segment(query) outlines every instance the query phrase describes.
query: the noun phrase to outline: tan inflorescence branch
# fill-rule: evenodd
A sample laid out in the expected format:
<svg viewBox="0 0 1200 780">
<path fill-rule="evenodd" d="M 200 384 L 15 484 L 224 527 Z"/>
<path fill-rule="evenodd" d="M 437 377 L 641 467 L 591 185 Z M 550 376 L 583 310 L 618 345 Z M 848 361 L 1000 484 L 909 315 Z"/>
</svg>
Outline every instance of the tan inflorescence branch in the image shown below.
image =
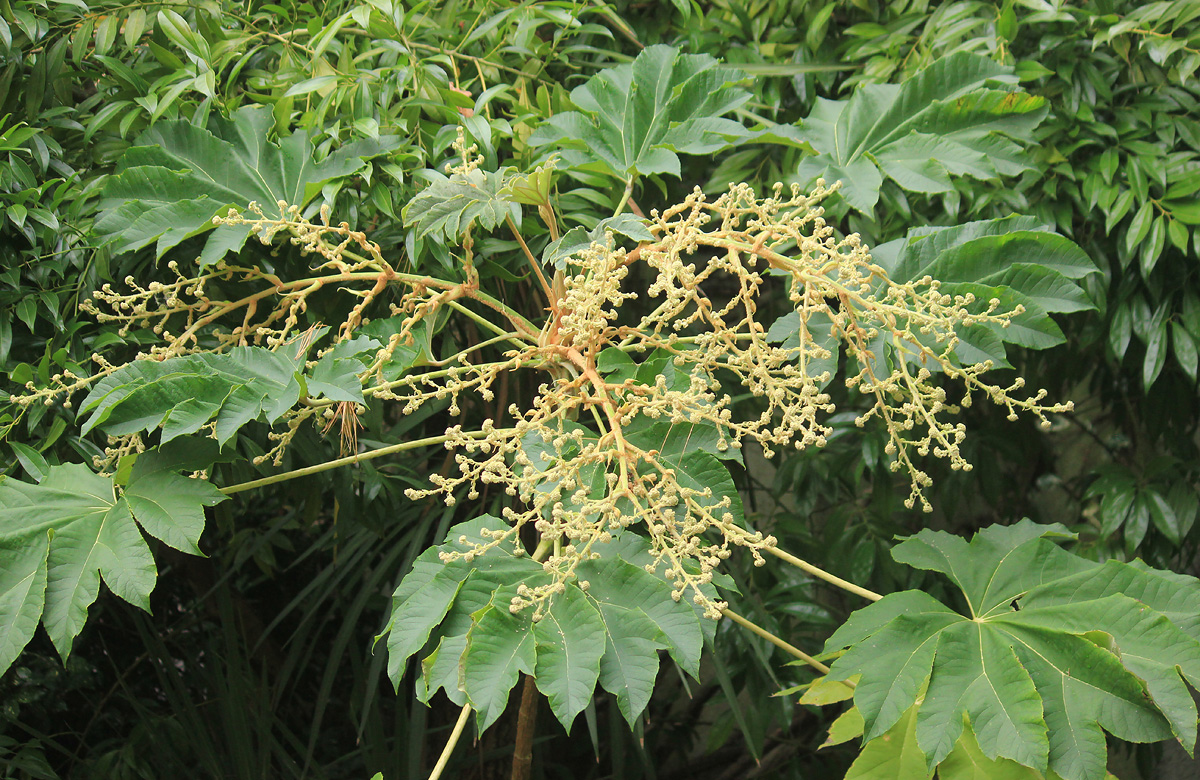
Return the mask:
<svg viewBox="0 0 1200 780">
<path fill-rule="evenodd" d="M 318 262 L 311 277 L 288 282 L 255 268 L 220 266 L 208 273 L 119 295 L 108 288 L 97 294 L 98 316 L 132 327 L 155 326 L 165 342 L 142 357 L 148 360 L 251 343 L 279 349 L 293 341 L 310 295 L 334 287 L 359 299 L 334 336 L 335 345 L 351 339 L 372 311 L 400 318 L 401 326 L 360 375 L 366 401 L 395 401 L 406 414 L 440 400 L 458 417 L 465 397 L 495 404 L 497 384 L 505 373 L 534 368 L 541 380 L 531 403 L 506 409 L 513 422 L 501 429 L 489 418 L 475 431 L 454 425 L 435 439 L 453 453 L 457 473 L 431 475 L 429 487 L 409 489 L 410 498 L 475 499 L 490 485 L 508 494 L 503 525 L 485 533 L 486 543 L 444 557 L 472 559 L 500 546 L 525 555 L 519 531 L 532 526 L 540 540 L 538 559 L 552 576 L 550 585 L 520 588 L 510 607 L 542 616 L 548 599 L 575 578 L 576 567 L 628 528 L 649 539 L 655 569 L 673 582 L 675 599 L 688 595 L 715 619 L 726 607 L 710 585 L 719 565 L 740 546 L 760 564 L 772 553 L 868 598 L 879 598 L 776 549 L 774 538 L 749 529 L 732 494 L 715 476 L 690 474 L 681 452 L 656 450 L 629 432 L 660 423 L 714 430 L 716 455 L 754 442 L 769 456 L 782 447 L 822 447 L 830 435 L 831 334 L 847 353 L 845 383 L 868 401 L 858 425 L 877 417 L 886 427 L 894 469 L 908 474 L 912 486 L 908 504 L 929 508 L 923 492 L 931 480 L 916 463 L 919 456 L 944 457 L 954 469 L 970 468 L 959 450 L 965 431 L 953 415 L 976 396 L 1041 419 L 1070 406 L 1044 403 L 1045 391 L 1022 396 L 1020 380 L 1004 388 L 985 381 L 989 364 L 961 365 L 953 354 L 962 328 L 1006 326 L 1019 311 L 999 311 L 997 302 L 945 294 L 933 278 L 901 283 L 888 278 L 857 235 L 837 238 L 819 203 L 832 191 L 821 182 L 811 194 L 777 187 L 762 199 L 744 184 L 711 201 L 698 189 L 677 206 L 650 215 L 652 240 L 630 250 L 616 246 L 612 235 L 572 256 L 547 290 L 547 316 L 539 326 L 483 292 L 466 257 L 463 283 L 397 272 L 365 236 L 343 225 L 313 224 L 283 203 L 279 219 L 231 214 L 220 222 L 248 225 L 264 242 L 283 235 Z M 489 334 L 482 342 L 388 380 L 383 369 L 397 349 L 445 314 L 463 318 Z M 794 339 L 770 338 L 758 306 L 772 288 L 787 297 L 797 317 Z M 270 455 L 278 457 L 305 419 L 332 423 L 332 403 L 308 399 L 286 415 Z M 651 383 L 615 372 L 600 356 L 615 349 L 636 360 L 656 351 L 668 361 Z M 88 382 L 71 378 L 23 397 L 24 402 L 77 390 Z M 647 265 L 654 278 L 644 290 L 631 289 L 628 272 L 635 261 Z M 963 400 L 951 405 L 939 376 L 962 385 Z M 757 398 L 749 415 L 734 406 L 732 391 Z M 239 290 L 239 296 L 209 296 L 215 286 Z M 114 448 L 140 446 L 116 440 Z"/>
</svg>

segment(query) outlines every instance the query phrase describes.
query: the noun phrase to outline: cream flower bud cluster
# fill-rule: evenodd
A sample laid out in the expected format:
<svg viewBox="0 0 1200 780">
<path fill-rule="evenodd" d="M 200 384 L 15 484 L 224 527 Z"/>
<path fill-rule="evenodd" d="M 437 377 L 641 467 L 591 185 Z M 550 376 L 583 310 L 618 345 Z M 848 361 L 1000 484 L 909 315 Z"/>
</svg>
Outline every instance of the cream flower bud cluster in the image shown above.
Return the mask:
<svg viewBox="0 0 1200 780">
<path fill-rule="evenodd" d="M 746 528 L 734 498 L 714 474 L 697 479 L 677 451 L 660 451 L 630 433 L 663 423 L 706 431 L 717 453 L 755 442 L 768 457 L 783 448 L 823 447 L 835 401 L 827 389 L 841 354 L 845 386 L 861 394 L 857 423 L 880 419 L 888 432 L 887 454 L 911 482 L 910 504 L 929 508 L 923 492 L 931 480 L 916 461 L 928 455 L 947 459 L 954 469 L 970 469 L 960 450 L 966 431 L 953 416 L 980 394 L 1014 416 L 1025 411 L 1041 419 L 1071 406 L 1045 403 L 1045 390 L 1025 395 L 1021 379 L 1003 387 L 987 383 L 988 363 L 962 364 L 955 350 L 967 329 L 1005 327 L 1020 311 L 1000 311 L 998 302 L 945 293 L 937 280 L 893 281 L 856 234 L 839 238 L 819 204 L 832 190 L 820 182 L 811 194 L 778 186 L 764 198 L 743 184 L 711 201 L 699 190 L 649 219 L 653 239 L 634 250 L 618 246 L 611 235 L 572 255 L 558 277 L 541 333 L 479 293 L 477 276 L 463 284 L 396 274 L 364 234 L 330 223 L 327 209 L 315 225 L 284 203 L 276 220 L 253 206 L 249 219 L 235 213 L 216 220 L 222 224 L 245 224 L 265 242 L 282 235 L 319 262 L 311 279 L 286 282 L 263 270 L 220 265 L 202 274 L 120 293 L 106 287 L 95 296 L 104 317 L 128 327 L 156 326 L 165 342 L 144 358 L 254 344 L 278 348 L 299 332 L 312 294 L 332 286 L 356 298 L 334 341 L 350 340 L 383 290 L 401 284 L 405 291 L 389 311 L 403 323 L 361 375 L 367 402 L 393 402 L 404 415 L 438 402 L 459 421 L 488 416 L 478 431 L 452 424 L 442 437 L 454 468 L 430 475 L 428 487 L 409 489 L 411 500 L 439 497 L 449 505 L 503 493 L 505 527 L 490 529 L 484 543 L 445 558 L 475 558 L 501 546 L 523 555 L 522 528 L 537 532 L 546 582 L 518 588 L 509 608 L 542 615 L 549 600 L 576 577 L 576 570 L 619 534 L 634 532 L 649 540 L 652 560 L 648 568 L 668 578 L 676 600 L 689 595 L 712 618 L 721 615 L 711 582 L 721 563 L 742 547 L 759 563 L 776 540 Z M 501 335 L 438 362 L 431 357 L 396 379 L 384 377 L 383 366 L 419 332 L 435 333 L 447 313 Z M 356 407 L 337 412 L 318 401 L 304 403 L 286 414 L 263 458 L 278 460 L 303 423 L 343 421 L 342 437 L 352 441 Z M 494 423 L 501 379 L 530 368 L 536 372 L 537 389 L 524 384 L 523 403 L 508 407 L 509 428 Z M 622 352 L 630 365 L 653 358 L 662 367 L 651 380 L 616 372 L 601 354 Z M 16 400 L 46 400 L 92 381 L 70 377 Z M 460 137 L 458 173 L 469 173 L 479 161 Z M 790 306 L 788 334 L 771 333 L 781 302 Z M 632 263 L 641 262 L 652 278 L 635 290 Z M 113 442 L 114 453 L 134 451 L 142 441 Z M 959 384 L 953 403 L 947 385 Z"/>
</svg>

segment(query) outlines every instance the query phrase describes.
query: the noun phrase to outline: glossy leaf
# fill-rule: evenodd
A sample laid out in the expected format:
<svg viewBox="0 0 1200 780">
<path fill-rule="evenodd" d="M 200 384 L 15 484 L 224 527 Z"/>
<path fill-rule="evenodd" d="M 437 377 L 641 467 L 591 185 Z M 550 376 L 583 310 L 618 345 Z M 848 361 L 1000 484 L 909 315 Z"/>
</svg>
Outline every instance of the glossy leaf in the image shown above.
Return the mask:
<svg viewBox="0 0 1200 780">
<path fill-rule="evenodd" d="M 183 551 L 198 553 L 197 542 L 204 523 L 203 508 L 225 500 L 223 495 L 207 482 L 190 479 L 156 467 L 154 453 L 146 453 L 144 467 L 135 469 L 129 485 L 122 494 L 110 480 L 79 464 L 52 466 L 38 485 L 0 477 L 0 670 L 7 668 L 30 639 L 40 619 L 63 659 L 69 656 L 75 639 L 86 622 L 88 609 L 98 596 L 101 579 L 122 599 L 146 610 L 158 575 L 151 553 L 140 529 Z"/>
<path fill-rule="evenodd" d="M 873 84 L 861 86 L 849 100 L 836 101 L 819 98 L 811 114 L 802 124 L 800 134 L 818 153 L 801 161 L 794 179 L 803 186 L 822 176 L 827 182 L 842 181 L 841 195 L 852 208 L 869 215 L 874 209 L 884 177 L 892 179 L 904 189 L 928 194 L 953 191 L 952 177 L 965 176 L 986 180 L 1016 174 L 1032 166 L 1018 145 L 1004 136 L 1027 137 L 1047 113 L 1044 99 L 1014 90 L 1011 70 L 984 56 L 962 52 L 938 60 L 899 85 Z"/>
<path fill-rule="evenodd" d="M 155 242 L 158 258 L 185 239 L 213 229 L 212 219 L 232 208 L 243 210 L 255 201 L 269 219 L 281 217 L 278 203 L 303 208 L 329 183 L 362 169 L 366 159 L 385 153 L 394 143 L 396 137 L 386 137 L 350 144 L 316 162 L 308 134 L 300 129 L 276 144 L 268 140 L 275 119 L 266 107 L 247 106 L 235 112 L 230 120 L 212 119 L 207 129 L 183 120 L 161 122 L 141 135 L 119 160 L 116 172 L 105 182 L 96 229 L 113 243 L 113 253 L 131 252 Z M 251 234 L 247 226 L 222 226 L 210 237 L 200 260 L 201 269 L 217 262 L 226 252 L 239 250 Z"/>
<path fill-rule="evenodd" d="M 831 667 L 830 680 L 862 674 L 853 698 L 864 718 L 866 744 L 893 728 L 915 704 L 915 739 L 931 770 L 952 752 L 969 718 L 983 754 L 990 759 L 1007 758 L 1042 772 L 1052 770 L 1068 780 L 1099 780 L 1105 776 L 1105 731 L 1132 742 L 1156 741 L 1174 736 L 1190 751 L 1196 739 L 1196 712 L 1185 682 L 1200 686 L 1200 632 L 1190 608 L 1200 601 L 1200 581 L 1114 560 L 1102 565 L 1065 553 L 1050 540 L 1069 537 L 1062 526 L 1040 526 L 1024 520 L 1014 526 L 984 528 L 970 543 L 944 532 L 921 531 L 892 550 L 896 561 L 946 574 L 963 593 L 968 611 L 962 616 L 919 590 L 892 594 L 853 615 L 826 644 L 826 651 L 848 648 Z"/>
<path fill-rule="evenodd" d="M 531 146 L 562 142 L 588 150 L 580 153 L 571 147 L 560 152 L 564 160 L 574 165 L 601 162 L 609 172 L 623 178 L 654 174 L 681 175 L 678 154 L 705 154 L 752 140 L 772 140 L 798 145 L 802 142 L 786 128 L 776 128 L 772 131 L 751 131 L 725 116 L 748 101 L 751 94 L 735 85 L 745 75 L 736 69 L 722 66 L 708 55 L 683 54 L 677 49 L 663 44 L 645 48 L 633 62 L 604 70 L 571 92 L 571 100 L 580 110 L 555 114 L 529 138 Z"/>
</svg>

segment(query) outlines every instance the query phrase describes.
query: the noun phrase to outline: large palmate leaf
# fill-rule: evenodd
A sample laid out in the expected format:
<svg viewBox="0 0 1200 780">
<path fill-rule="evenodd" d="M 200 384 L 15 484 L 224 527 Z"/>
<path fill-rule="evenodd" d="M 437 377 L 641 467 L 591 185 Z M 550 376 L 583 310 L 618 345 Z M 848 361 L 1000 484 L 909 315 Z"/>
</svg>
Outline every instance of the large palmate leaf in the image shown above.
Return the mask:
<svg viewBox="0 0 1200 780">
<path fill-rule="evenodd" d="M 1025 310 L 1004 327 L 997 324 L 964 326 L 955 333 L 960 340 L 954 352 L 963 363 L 978 363 L 990 359 L 996 366 L 1007 366 L 1005 342 L 1037 350 L 1063 343 L 1062 331 L 1048 314 L 1072 312 L 1096 307 L 1077 281 L 1098 270 L 1091 258 L 1072 241 L 1046 229 L 1035 218 L 1015 216 L 974 222 L 952 227 L 923 227 L 910 230 L 906 237 L 873 248 L 872 257 L 895 283 L 915 282 L 928 276 L 939 281 L 941 292 L 952 295 L 974 295 L 977 310 L 985 310 L 991 300 L 999 301 L 999 311 Z"/>
<path fill-rule="evenodd" d="M 844 780 L 931 780 L 934 775 L 916 741 L 916 709 L 909 709 L 883 736 L 868 743 L 853 763 Z M 983 753 L 969 723 L 964 725 L 962 733 L 950 754 L 936 768 L 937 780 L 1062 780 L 1058 774 L 1048 770 L 1044 773 L 1005 758 L 990 758 Z M 861 717 L 857 718 L 857 733 L 836 733 L 843 722 L 854 723 L 858 710 L 851 707 L 830 730 L 830 740 L 826 744 L 838 744 L 861 734 Z M 1105 780 L 1115 780 L 1112 775 L 1106 773 Z"/>
<path fill-rule="evenodd" d="M 989 759 L 1006 758 L 1041 772 L 1051 771 L 1068 780 L 1102 780 L 1106 771 L 1105 731 L 1134 743 L 1176 738 L 1190 751 L 1196 740 L 1196 709 L 1186 683 L 1200 684 L 1200 580 L 1112 560 L 1103 565 L 1068 554 L 1051 541 L 1071 536 L 1060 525 L 1044 526 L 1024 521 L 1009 527 L 994 526 L 979 532 L 970 543 L 944 532 L 923 531 L 898 545 L 892 555 L 901 563 L 946 574 L 963 593 L 967 613 L 960 614 L 920 591 L 895 593 L 854 614 L 827 642 L 826 651 L 848 648 L 831 667 L 830 680 L 860 675 L 854 694 L 868 744 L 890 730 L 915 705 L 914 739 L 930 770 L 948 757 L 969 720 L 982 753 Z"/>
<path fill-rule="evenodd" d="M 790 128 L 751 131 L 732 119 L 723 118 L 751 98 L 749 92 L 734 85 L 746 75 L 706 55 L 681 54 L 678 49 L 665 45 L 655 45 L 644 49 L 633 62 L 604 70 L 570 93 L 572 102 L 582 110 L 555 114 L 530 137 L 530 145 L 565 142 L 584 150 L 562 149 L 559 153 L 568 164 L 581 165 L 599 161 L 612 173 L 623 178 L 640 175 L 659 174 L 681 175 L 678 154 L 704 154 L 756 139 L 801 145 L 798 135 Z"/>
<path fill-rule="evenodd" d="M 669 582 L 644 569 L 645 542 L 630 534 L 594 548 L 601 557 L 580 564 L 575 579 L 545 607 L 545 615 L 535 623 L 528 608 L 514 615 L 508 607 L 520 584 L 531 588 L 551 581 L 540 564 L 501 547 L 468 561 L 464 558 L 445 564 L 439 557 L 442 552 L 461 552 L 484 541 L 483 530 L 503 528 L 504 522 L 488 515 L 450 529 L 445 543 L 420 555 L 393 595 L 393 612 L 388 626 L 389 674 L 398 684 L 409 658 L 424 647 L 431 648 L 422 659 L 418 695 L 425 702 L 440 688 L 457 704 L 470 703 L 483 730 L 501 714 L 520 673 L 532 674 L 559 721 L 567 728 L 591 699 L 597 682 L 617 697 L 619 708 L 632 725 L 649 701 L 659 664 L 658 651 L 665 648 L 689 673 L 696 674 L 704 635 L 697 611 L 687 604 L 673 601 Z"/>
<path fill-rule="evenodd" d="M 968 175 L 981 180 L 1016 174 L 1032 167 L 1018 145 L 1004 136 L 1026 137 L 1046 114 L 1045 99 L 1016 91 L 1013 71 L 984 56 L 962 52 L 938 60 L 899 85 L 862 85 L 849 100 L 836 101 L 819 98 L 810 116 L 803 121 L 800 134 L 818 153 L 801 161 L 794 180 L 805 186 L 818 177 L 842 182 L 841 194 L 852 208 L 868 214 L 874 208 L 885 176 L 907 190 L 928 193 L 952 191 L 951 176 Z"/>
<path fill-rule="evenodd" d="M 274 119 L 269 108 L 247 106 L 234 113 L 230 120 L 212 119 L 207 129 L 183 120 L 162 122 L 143 133 L 118 162 L 117 171 L 105 182 L 96 229 L 110 238 L 115 253 L 133 251 L 155 242 L 158 258 L 185 239 L 213 228 L 212 219 L 232 207 L 243 209 L 255 201 L 269 219 L 281 217 L 278 203 L 304 208 L 325 184 L 360 170 L 367 159 L 387 152 L 397 139 L 391 136 L 349 144 L 320 161 L 314 161 L 311 139 L 300 129 L 276 144 L 268 140 Z M 208 239 L 199 262 L 202 268 L 215 263 L 229 251 L 239 251 L 251 233 L 245 225 L 218 227 Z"/>
<path fill-rule="evenodd" d="M 157 578 L 156 567 L 142 530 L 181 551 L 199 554 L 198 541 L 204 526 L 204 507 L 218 503 L 225 497 L 206 481 L 182 477 L 154 452 L 140 456 L 123 491 L 110 478 L 102 477 L 80 464 L 52 466 L 38 485 L 0 476 L 0 672 L 7 668 L 32 637 L 39 620 L 65 660 L 86 620 L 88 608 L 97 598 L 101 578 L 119 597 L 146 610 Z"/>
</svg>

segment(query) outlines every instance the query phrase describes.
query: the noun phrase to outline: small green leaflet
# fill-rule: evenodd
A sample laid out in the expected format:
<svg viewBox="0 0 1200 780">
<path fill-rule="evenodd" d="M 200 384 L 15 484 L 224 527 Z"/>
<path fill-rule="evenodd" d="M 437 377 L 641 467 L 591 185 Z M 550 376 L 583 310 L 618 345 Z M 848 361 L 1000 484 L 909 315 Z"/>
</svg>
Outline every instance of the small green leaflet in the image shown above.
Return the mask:
<svg viewBox="0 0 1200 780">
<path fill-rule="evenodd" d="M 1072 312 L 1096 308 L 1077 281 L 1098 270 L 1091 258 L 1071 241 L 1044 228 L 1032 217 L 1011 216 L 1004 218 L 972 222 L 953 227 L 925 227 L 909 230 L 907 237 L 876 246 L 872 251 L 873 261 L 885 270 L 894 283 L 914 282 L 928 276 L 941 281 L 940 292 L 951 295 L 975 295 L 974 310 L 984 311 L 993 298 L 1000 302 L 998 311 L 1012 311 L 1019 305 L 1025 309 L 1005 328 L 997 324 L 961 326 L 956 332 L 959 342 L 954 352 L 963 364 L 992 360 L 997 367 L 1007 367 L 1005 342 L 1033 349 L 1043 349 L 1064 342 L 1062 332 L 1048 314 Z"/>
<path fill-rule="evenodd" d="M 366 159 L 384 154 L 396 145 L 395 135 L 348 144 L 319 162 L 313 160 L 312 139 L 301 129 L 276 144 L 267 141 L 275 119 L 268 107 L 248 106 L 236 111 L 228 121 L 214 116 L 207 129 L 184 120 L 161 122 L 141 135 L 119 160 L 116 172 L 105 181 L 96 230 L 109 236 L 115 254 L 137 250 L 155 241 L 157 258 L 187 238 L 213 229 L 212 219 L 232 208 L 244 209 L 255 201 L 269 219 L 281 217 L 278 202 L 303 209 L 327 183 L 349 176 L 364 167 Z M 246 225 L 217 227 L 208 238 L 199 263 L 201 269 L 217 263 L 227 252 L 240 250 L 251 233 Z"/>
<path fill-rule="evenodd" d="M 236 347 L 225 353 L 191 355 L 159 361 L 146 360 L 133 362 L 97 382 L 82 403 L 80 412 L 92 414 L 82 428 L 83 434 L 99 426 L 112 436 L 162 428 L 163 444 L 180 435 L 194 433 L 212 420 L 217 441 L 224 444 L 244 425 L 261 417 L 272 423 L 299 400 L 301 389 L 297 374 L 304 366 L 303 353 L 294 358 L 261 347 Z"/>
<path fill-rule="evenodd" d="M 243 425 L 260 418 L 273 423 L 304 395 L 358 403 L 364 402 L 361 375 L 388 338 L 389 320 L 381 320 L 361 329 L 379 334 L 383 340 L 364 335 L 339 343 L 318 360 L 309 374 L 304 374 L 305 353 L 292 347 L 274 351 L 259 347 L 235 347 L 224 353 L 201 353 L 159 361 L 147 360 L 132 362 L 97 382 L 81 405 L 81 414 L 91 414 L 82 428 L 83 434 L 98 427 L 114 436 L 161 428 L 161 442 L 165 444 L 179 436 L 191 434 L 212 423 L 216 441 L 224 445 Z M 424 352 L 418 345 L 399 345 L 381 368 L 384 379 L 393 379 L 412 365 Z"/>
<path fill-rule="evenodd" d="M 86 621 L 88 609 L 98 596 L 101 577 L 111 590 L 129 603 L 149 610 L 149 597 L 157 578 L 156 566 L 142 531 L 185 553 L 200 554 L 197 544 L 204 525 L 204 509 L 225 499 L 210 483 L 178 475 L 154 453 L 144 453 L 134 467 L 127 487 L 119 493 L 111 478 L 102 477 L 80 464 L 52 466 L 38 485 L 0 476 L 0 672 L 8 668 L 32 637 L 40 620 L 63 658 L 68 658 L 74 641 Z"/>
<path fill-rule="evenodd" d="M 561 270 L 565 269 L 571 257 L 591 247 L 593 243 L 605 245 L 608 232 L 621 235 L 636 242 L 653 241 L 653 235 L 646 226 L 646 221 L 628 213 L 600 220 L 590 231 L 580 226 L 573 228 L 548 245 L 543 252 L 542 259 L 543 264 Z"/>
<path fill-rule="evenodd" d="M 443 243 L 457 244 L 468 227 L 475 222 L 484 230 L 491 231 L 511 217 L 519 227 L 521 219 L 520 207 L 512 194 L 505 188 L 514 170 L 508 167 L 497 172 L 486 172 L 477 168 L 464 175 L 457 173 L 448 178 L 440 178 L 427 187 L 402 209 L 404 226 L 413 228 L 417 239 L 429 236 Z"/>
<path fill-rule="evenodd" d="M 793 128 L 778 126 L 769 130 L 749 130 L 736 121 L 724 117 L 750 99 L 750 93 L 735 84 L 746 76 L 741 70 L 723 66 L 707 55 L 683 54 L 677 49 L 664 44 L 646 47 L 633 62 L 604 70 L 570 93 L 572 102 L 582 110 L 555 114 L 528 139 L 532 146 L 566 142 L 575 148 L 559 149 L 564 161 L 574 166 L 600 163 L 619 178 L 656 174 L 681 175 L 678 154 L 706 154 L 753 140 L 767 140 L 799 146 L 804 144 Z"/>
<path fill-rule="evenodd" d="M 541 565 L 501 547 L 469 562 L 461 559 L 444 565 L 438 555 L 444 551 L 462 551 L 483 541 L 482 530 L 503 528 L 504 522 L 489 515 L 452 528 L 445 543 L 421 553 L 394 593 L 392 616 L 386 631 L 389 651 L 388 675 L 398 684 L 410 657 L 425 648 L 417 694 L 426 703 L 439 688 L 457 703 L 469 702 L 476 711 L 480 729 L 486 729 L 503 710 L 521 672 L 533 675 L 559 721 L 568 728 L 592 697 L 597 682 L 617 697 L 619 708 L 632 725 L 648 703 L 659 666 L 658 650 L 665 649 L 691 674 L 697 674 L 703 635 L 699 616 L 689 604 L 672 601 L 668 582 L 623 558 L 644 554 L 647 544 L 630 533 L 608 545 L 596 545 L 601 558 L 580 564 L 576 579 L 548 605 L 545 617 L 533 624 L 528 610 L 513 616 L 508 607 L 518 585 L 536 586 L 551 581 Z"/>
<path fill-rule="evenodd" d="M 907 190 L 928 193 L 951 192 L 951 176 L 967 175 L 984 180 L 1018 174 L 1032 167 L 1032 158 L 1023 154 L 1019 145 L 1006 137 L 1027 138 L 1048 112 L 1044 99 L 1015 90 L 1012 70 L 983 55 L 959 52 L 938 60 L 899 85 L 861 85 L 849 100 L 836 101 L 819 98 L 811 114 L 802 122 L 799 135 L 819 152 L 801 161 L 793 180 L 805 187 L 818 177 L 843 183 L 840 194 L 852 208 L 869 215 L 876 205 L 883 179 L 888 177 Z"/>
<path fill-rule="evenodd" d="M 1115 560 L 1100 564 L 1066 553 L 1051 540 L 1071 537 L 1061 525 L 1042 526 L 1026 520 L 1011 526 L 993 526 L 979 532 L 970 543 L 944 532 L 923 531 L 894 547 L 893 557 L 901 563 L 946 574 L 962 592 L 968 608 L 965 617 L 918 590 L 892 594 L 853 615 L 826 643 L 826 652 L 847 648 L 832 666 L 830 680 L 861 674 L 853 699 L 863 716 L 867 745 L 894 727 L 908 711 L 915 711 L 914 736 L 930 771 L 949 756 L 969 719 L 982 754 L 991 760 L 1006 758 L 1041 772 L 1053 771 L 1066 780 L 1103 780 L 1106 762 L 1105 731 L 1134 743 L 1176 738 L 1190 751 L 1196 740 L 1196 709 L 1186 684 L 1200 685 L 1200 580 Z"/>
<path fill-rule="evenodd" d="M 837 372 L 840 352 L 840 340 L 834 330 L 833 322 L 825 306 L 811 308 L 802 315 L 800 311 L 794 311 L 784 315 L 774 322 L 766 334 L 769 341 L 780 344 L 782 349 L 795 351 L 797 364 L 805 376 L 818 377 L 827 372 L 828 376 L 823 386 L 829 382 Z"/>
</svg>

